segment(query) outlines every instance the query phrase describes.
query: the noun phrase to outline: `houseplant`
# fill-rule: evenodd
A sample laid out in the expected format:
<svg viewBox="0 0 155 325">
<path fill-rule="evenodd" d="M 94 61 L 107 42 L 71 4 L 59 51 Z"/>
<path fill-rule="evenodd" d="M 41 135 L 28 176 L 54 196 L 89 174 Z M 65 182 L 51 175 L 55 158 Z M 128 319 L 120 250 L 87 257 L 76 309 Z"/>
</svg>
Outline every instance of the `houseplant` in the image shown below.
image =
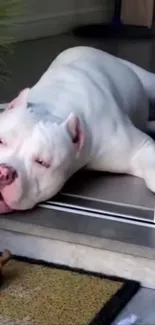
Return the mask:
<svg viewBox="0 0 155 325">
<path fill-rule="evenodd" d="M 0 0 L 0 83 L 5 82 L 8 77 L 10 72 L 9 72 L 6 61 L 6 56 L 8 55 L 12 55 L 14 47 L 13 44 L 15 40 L 13 36 L 13 26 L 16 22 L 17 21 L 17 17 L 21 14 L 21 0 Z"/>
</svg>

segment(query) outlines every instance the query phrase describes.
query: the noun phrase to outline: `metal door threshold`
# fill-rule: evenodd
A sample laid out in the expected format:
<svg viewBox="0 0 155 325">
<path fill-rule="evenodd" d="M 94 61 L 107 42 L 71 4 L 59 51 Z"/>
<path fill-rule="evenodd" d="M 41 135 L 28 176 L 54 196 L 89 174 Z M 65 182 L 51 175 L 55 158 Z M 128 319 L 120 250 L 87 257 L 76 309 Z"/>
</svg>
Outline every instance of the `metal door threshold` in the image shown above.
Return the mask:
<svg viewBox="0 0 155 325">
<path fill-rule="evenodd" d="M 147 248 L 155 250 L 155 233 L 154 210 L 154 194 L 148 191 L 142 180 L 132 177 L 116 175 L 105 175 L 102 173 L 88 173 L 82 172 L 74 176 L 66 185 L 61 193 L 56 198 L 40 204 L 37 208 L 29 211 L 21 211 L 8 215 L 0 215 L 0 229 L 17 232 L 17 225 L 20 225 L 20 232 L 25 233 L 27 228 L 35 236 L 36 227 L 43 227 L 42 237 L 47 232 L 51 232 L 57 235 L 57 239 L 62 240 L 62 232 L 66 234 L 66 242 L 72 237 L 72 241 L 81 244 L 80 238 L 83 236 L 91 246 L 92 238 L 97 247 L 103 248 L 105 239 L 110 243 L 110 247 L 114 246 L 114 250 L 117 241 L 118 246 L 126 244 L 135 245 L 143 249 Z"/>
<path fill-rule="evenodd" d="M 48 233 L 51 229 L 57 235 L 57 239 L 62 240 L 62 230 L 66 235 L 67 241 L 70 241 L 70 237 L 72 233 L 72 241 L 81 244 L 80 240 L 80 236 L 85 236 L 85 238 L 90 238 L 89 242 L 91 243 L 93 238 L 97 246 L 101 245 L 102 249 L 102 241 L 107 240 L 111 242 L 110 247 L 112 247 L 114 241 L 114 251 L 115 249 L 116 242 L 135 245 L 141 247 L 155 249 L 155 223 L 150 221 L 146 222 L 137 220 L 115 217 L 106 214 L 92 213 L 81 210 L 78 210 L 55 206 L 44 207 L 43 205 L 30 211 L 20 212 L 16 212 L 7 216 L 3 215 L 0 216 L 0 229 L 17 233 L 18 224 L 20 224 L 20 233 L 25 233 L 27 226 L 32 236 L 38 226 L 48 230 Z M 44 229 L 41 235 L 44 236 Z M 9 229 L 7 226 L 9 221 Z"/>
<path fill-rule="evenodd" d="M 154 221 L 148 220 L 139 219 L 133 218 L 126 216 L 122 216 L 115 214 L 116 215 L 109 214 L 104 211 L 92 211 L 88 210 L 80 209 L 80 207 L 75 208 L 74 206 L 67 206 L 56 204 L 51 204 L 43 203 L 38 206 L 42 209 L 42 213 L 45 215 L 47 211 L 52 214 L 52 211 L 64 213 L 67 214 L 71 214 L 79 216 L 84 216 L 88 218 L 91 217 L 91 218 L 95 218 L 109 220 L 116 222 L 122 223 L 126 223 L 140 226 L 144 226 L 149 227 L 155 229 L 155 225 Z"/>
<path fill-rule="evenodd" d="M 129 220 L 134 220 L 154 223 L 155 219 L 154 217 L 155 205 L 155 195 L 149 191 L 142 180 L 138 178 L 130 176 L 108 174 L 93 172 L 80 172 L 73 177 L 65 186 L 62 192 L 56 197 L 40 205 L 47 209 L 54 207 L 61 208 L 62 210 L 68 208 L 77 211 L 82 211 L 88 214 L 93 213 L 98 214 L 102 217 L 107 216 L 111 216 L 115 218 L 123 218 Z"/>
<path fill-rule="evenodd" d="M 66 209 L 67 208 L 72 210 L 79 211 L 82 213 L 82 211 L 87 213 L 89 215 L 90 213 L 99 214 L 103 219 L 105 215 L 110 217 L 121 218 L 131 220 L 135 220 L 139 221 L 150 222 L 149 221 L 154 223 L 153 214 L 152 210 L 138 207 L 132 207 L 115 203 L 111 203 L 104 201 L 102 203 L 95 201 L 83 198 L 78 197 L 74 197 L 75 196 L 71 195 L 64 194 L 58 197 L 60 198 L 54 201 L 48 201 L 38 206 L 43 207 L 47 209 L 56 208 L 61 208 L 62 211 Z"/>
</svg>

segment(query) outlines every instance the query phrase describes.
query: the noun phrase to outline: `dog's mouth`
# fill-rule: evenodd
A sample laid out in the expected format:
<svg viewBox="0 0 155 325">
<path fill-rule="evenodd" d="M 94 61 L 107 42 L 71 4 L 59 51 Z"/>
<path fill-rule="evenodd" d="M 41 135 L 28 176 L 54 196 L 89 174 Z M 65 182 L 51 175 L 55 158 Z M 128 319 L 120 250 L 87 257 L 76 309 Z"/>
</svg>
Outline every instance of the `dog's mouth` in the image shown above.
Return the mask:
<svg viewBox="0 0 155 325">
<path fill-rule="evenodd" d="M 6 203 L 4 198 L 3 197 L 3 196 L 0 192 L 0 214 L 7 213 L 11 212 L 12 210 Z"/>
</svg>

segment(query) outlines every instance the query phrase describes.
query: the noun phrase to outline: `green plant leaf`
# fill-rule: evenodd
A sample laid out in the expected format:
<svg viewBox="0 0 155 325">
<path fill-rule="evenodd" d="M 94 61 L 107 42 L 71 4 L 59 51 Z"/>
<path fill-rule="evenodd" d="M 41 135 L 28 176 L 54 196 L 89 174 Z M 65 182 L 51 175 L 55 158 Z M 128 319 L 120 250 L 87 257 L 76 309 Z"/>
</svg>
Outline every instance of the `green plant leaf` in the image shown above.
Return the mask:
<svg viewBox="0 0 155 325">
<path fill-rule="evenodd" d="M 10 75 L 9 71 L 5 62 L 5 58 L 6 54 L 12 55 L 13 54 L 14 46 L 12 45 L 15 40 L 12 34 L 12 28 L 14 24 L 15 24 L 17 19 L 23 12 L 23 5 L 22 0 L 0 0 L 0 82 L 5 82 L 9 76 Z"/>
</svg>

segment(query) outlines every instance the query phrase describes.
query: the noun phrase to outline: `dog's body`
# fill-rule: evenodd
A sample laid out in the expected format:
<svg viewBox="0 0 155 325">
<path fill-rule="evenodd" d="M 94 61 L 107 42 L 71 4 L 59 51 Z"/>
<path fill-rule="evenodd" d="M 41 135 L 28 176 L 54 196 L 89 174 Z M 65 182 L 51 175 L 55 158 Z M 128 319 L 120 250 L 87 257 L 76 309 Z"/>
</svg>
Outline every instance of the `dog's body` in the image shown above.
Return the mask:
<svg viewBox="0 0 155 325">
<path fill-rule="evenodd" d="M 0 212 L 6 212 L 13 209 L 27 209 L 32 207 L 37 203 L 49 198 L 57 193 L 72 174 L 83 167 L 103 171 L 126 173 L 144 178 L 149 189 L 155 193 L 155 143 L 145 132 L 153 125 L 148 123 L 149 109 L 150 103 L 155 103 L 155 75 L 148 72 L 130 63 L 112 56 L 99 50 L 86 47 L 77 47 L 65 51 L 57 57 L 35 86 L 20 93 L 18 97 L 10 103 L 9 109 L 3 113 L 0 120 L 0 136 L 1 140 L 0 157 L 0 181 L 3 177 L 3 183 L 0 187 L 3 199 L 3 208 L 0 206 Z M 7 183 L 5 179 L 6 174 L 12 179 Z"/>
</svg>

